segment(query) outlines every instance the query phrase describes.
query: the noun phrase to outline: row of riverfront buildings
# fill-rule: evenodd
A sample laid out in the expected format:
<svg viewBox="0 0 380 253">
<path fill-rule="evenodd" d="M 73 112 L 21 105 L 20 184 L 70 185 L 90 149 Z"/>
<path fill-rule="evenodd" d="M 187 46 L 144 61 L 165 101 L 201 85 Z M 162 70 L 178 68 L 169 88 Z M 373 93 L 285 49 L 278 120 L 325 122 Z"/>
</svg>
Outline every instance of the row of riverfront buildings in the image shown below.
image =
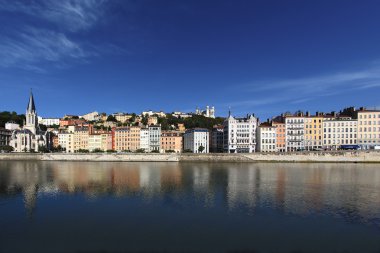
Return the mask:
<svg viewBox="0 0 380 253">
<path fill-rule="evenodd" d="M 357 145 L 364 149 L 372 149 L 380 147 L 380 110 L 368 110 L 364 108 L 347 108 L 340 112 L 325 113 L 317 112 L 314 116 L 307 112 L 287 113 L 273 118 L 261 123 L 253 114 L 241 118 L 235 117 L 230 113 L 221 125 L 216 125 L 211 129 L 198 128 L 186 129 L 184 124 L 179 123 L 170 130 L 162 130 L 156 117 L 167 117 L 162 111 L 160 114 L 148 112 L 143 113 L 142 117 L 148 117 L 145 123 L 135 116 L 130 115 L 126 118 L 121 118 L 122 115 L 114 115 L 117 121 L 122 121 L 123 125 L 103 120 L 100 128 L 94 120 L 88 120 L 82 117 L 73 117 L 67 116 L 54 122 L 55 128 L 49 128 L 45 131 L 41 130 L 33 97 L 31 93 L 25 116 L 25 123 L 23 127 L 11 122 L 7 123 L 5 127 L 0 129 L 0 146 L 8 145 L 13 147 L 14 152 L 22 152 L 56 150 L 72 153 L 79 152 L 99 152 L 103 151 L 116 152 L 152 152 L 159 153 L 172 152 L 179 153 L 183 152 L 204 153 L 212 152 L 223 153 L 282 152 L 325 150 L 338 150 L 343 145 Z M 214 109 L 207 108 L 204 117 L 214 117 Z M 197 109 L 197 115 L 202 113 Z M 96 117 L 88 114 L 87 117 Z"/>
</svg>

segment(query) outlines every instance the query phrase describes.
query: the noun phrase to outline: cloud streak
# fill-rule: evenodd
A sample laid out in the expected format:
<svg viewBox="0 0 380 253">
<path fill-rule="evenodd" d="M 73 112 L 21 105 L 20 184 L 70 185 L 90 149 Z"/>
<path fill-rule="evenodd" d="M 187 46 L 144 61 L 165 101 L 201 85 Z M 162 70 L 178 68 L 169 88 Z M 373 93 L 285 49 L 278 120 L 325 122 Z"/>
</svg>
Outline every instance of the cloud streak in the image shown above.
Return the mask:
<svg viewBox="0 0 380 253">
<path fill-rule="evenodd" d="M 337 88 L 344 88 L 359 89 L 375 87 L 380 85 L 380 67 L 376 66 L 364 70 L 348 72 L 343 72 L 326 75 L 295 79 L 277 80 L 275 81 L 257 82 L 244 86 L 250 91 L 265 91 L 277 89 L 282 89 L 285 91 L 296 91 L 299 93 L 309 94 L 318 91 L 329 92 Z"/>
<path fill-rule="evenodd" d="M 292 79 L 274 80 L 250 82 L 250 84 L 241 86 L 237 89 L 241 92 L 245 92 L 250 99 L 245 100 L 233 101 L 222 106 L 228 106 L 240 108 L 246 108 L 255 109 L 253 107 L 281 105 L 285 104 L 292 105 L 302 104 L 312 100 L 321 99 L 328 96 L 333 96 L 345 93 L 368 89 L 380 88 L 380 66 L 377 64 L 364 69 L 359 70 L 333 73 L 328 75 L 320 75 L 302 78 Z"/>
<path fill-rule="evenodd" d="M 90 52 L 85 52 L 81 46 L 68 38 L 65 34 L 51 31 L 49 30 L 35 29 L 30 27 L 26 27 L 22 31 L 15 33 L 11 36 L 0 36 L 0 66 L 7 67 L 20 67 L 24 69 L 40 72 L 44 72 L 42 68 L 38 67 L 38 64 L 43 63 L 57 63 L 61 64 L 71 59 L 80 60 L 97 54 L 95 52 L 89 53 Z"/>
<path fill-rule="evenodd" d="M 34 1 L 29 2 L 17 0 L 8 1 L 4 0 L 0 0 L 0 10 L 12 12 L 22 13 L 46 20 L 71 31 L 74 32 L 91 28 L 104 14 L 104 4 L 108 1 L 104 0 L 56 0 Z"/>
<path fill-rule="evenodd" d="M 0 0 L 0 12 L 8 12 L 14 15 L 18 15 L 22 14 L 30 16 L 33 21 L 27 24 L 15 22 L 6 27 L 0 37 L 0 67 L 7 67 L 20 68 L 32 72 L 45 73 L 49 67 L 61 68 L 65 68 L 75 63 L 83 63 L 88 62 L 91 57 L 103 54 L 124 54 L 128 52 L 116 46 L 109 43 L 92 43 L 79 40 L 77 35 L 85 31 L 89 32 L 99 21 L 105 15 L 107 0 L 39 0 L 33 1 L 11 0 L 13 1 Z M 31 24 L 39 24 L 42 22 L 43 26 Z"/>
</svg>

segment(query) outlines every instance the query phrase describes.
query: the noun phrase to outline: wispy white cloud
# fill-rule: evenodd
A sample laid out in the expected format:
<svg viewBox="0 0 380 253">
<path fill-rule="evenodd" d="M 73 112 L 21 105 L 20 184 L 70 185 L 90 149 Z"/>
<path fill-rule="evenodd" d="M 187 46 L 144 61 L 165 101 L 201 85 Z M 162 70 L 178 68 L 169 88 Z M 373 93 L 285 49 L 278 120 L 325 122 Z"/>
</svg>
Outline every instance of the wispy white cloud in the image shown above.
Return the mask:
<svg viewBox="0 0 380 253">
<path fill-rule="evenodd" d="M 107 54 L 127 54 L 128 51 L 110 43 L 93 42 L 80 40 L 77 35 L 85 30 L 89 30 L 97 24 L 104 17 L 107 7 L 108 0 L 36 0 L 32 1 L 14 0 L 10 1 L 4 0 L 0 0 L 0 12 L 9 12 L 15 15 L 23 14 L 31 16 L 34 22 L 26 24 L 22 22 L 18 23 L 14 23 L 10 26 L 5 26 L 4 32 L 0 36 L 0 67 L 15 67 L 34 72 L 45 73 L 49 67 L 62 68 L 66 68 L 75 63 L 90 63 L 91 57 Z M 32 25 L 40 23 L 44 25 Z"/>
<path fill-rule="evenodd" d="M 303 78 L 279 80 L 259 82 L 253 82 L 247 85 L 244 85 L 247 90 L 254 91 L 265 91 L 277 89 L 281 89 L 286 92 L 289 91 L 307 94 L 319 92 L 329 92 L 338 88 L 346 88 L 359 89 L 376 87 L 375 83 L 380 83 L 380 67 L 376 66 L 371 66 L 371 67 L 363 70 L 342 72 L 326 75 L 322 75 Z"/>
<path fill-rule="evenodd" d="M 51 31 L 49 30 L 36 29 L 29 27 L 25 27 L 25 28 L 11 36 L 0 36 L 0 66 L 7 67 L 20 67 L 27 70 L 31 70 L 37 72 L 42 72 L 45 70 L 37 64 L 44 63 L 57 63 L 61 64 L 66 61 L 72 59 L 78 60 L 86 58 L 97 54 L 94 52 L 87 52 L 83 50 L 81 46 L 68 38 L 65 34 Z"/>
<path fill-rule="evenodd" d="M 233 108 L 239 108 L 239 110 L 256 110 L 265 106 L 277 107 L 287 105 L 291 108 L 299 104 L 303 104 L 313 100 L 324 101 L 324 98 L 336 96 L 348 92 L 353 92 L 366 89 L 375 89 L 380 87 L 380 64 L 377 63 L 363 69 L 351 71 L 346 71 L 323 75 L 318 75 L 302 78 L 260 81 L 254 81 L 248 84 L 238 86 L 233 86 L 233 89 L 245 94 L 245 99 L 237 100 L 233 100 L 225 104 L 219 106 L 227 109 L 230 105 Z"/>
<path fill-rule="evenodd" d="M 10 1 L 4 0 L 0 0 L 0 10 L 22 13 L 30 15 L 47 20 L 72 31 L 77 31 L 90 28 L 103 16 L 105 8 L 104 7 L 105 0 L 55 0 L 33 1 L 28 1 L 14 0 Z"/>
</svg>

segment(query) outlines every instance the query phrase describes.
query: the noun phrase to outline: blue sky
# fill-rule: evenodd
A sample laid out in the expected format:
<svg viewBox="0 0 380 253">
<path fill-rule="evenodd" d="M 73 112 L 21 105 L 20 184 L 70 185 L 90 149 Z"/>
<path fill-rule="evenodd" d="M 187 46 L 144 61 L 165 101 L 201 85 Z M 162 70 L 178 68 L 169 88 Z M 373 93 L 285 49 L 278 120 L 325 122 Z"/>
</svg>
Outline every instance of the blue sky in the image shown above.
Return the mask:
<svg viewBox="0 0 380 253">
<path fill-rule="evenodd" d="M 29 90 L 33 87 L 38 114 L 47 117 L 62 116 L 66 114 L 83 114 L 95 110 L 109 113 L 121 111 L 139 113 L 144 110 L 193 111 L 198 106 L 214 105 L 218 116 L 226 116 L 229 106 L 235 116 L 254 113 L 263 119 L 286 111 L 308 110 L 312 112 L 337 110 L 347 106 L 380 106 L 380 1 L 326 1 L 282 0 L 190 1 L 98 0 L 58 1 L 54 0 L 36 1 L 0 0 L 0 110 L 14 110 L 20 113 L 25 111 Z"/>
</svg>

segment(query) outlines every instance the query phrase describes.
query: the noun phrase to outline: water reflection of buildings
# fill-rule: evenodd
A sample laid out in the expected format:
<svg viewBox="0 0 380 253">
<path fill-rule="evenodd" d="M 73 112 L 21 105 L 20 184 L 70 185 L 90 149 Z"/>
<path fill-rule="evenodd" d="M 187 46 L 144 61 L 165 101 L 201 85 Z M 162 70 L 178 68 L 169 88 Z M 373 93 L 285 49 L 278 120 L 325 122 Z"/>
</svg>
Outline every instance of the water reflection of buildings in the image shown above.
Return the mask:
<svg viewBox="0 0 380 253">
<path fill-rule="evenodd" d="M 380 207 L 380 170 L 377 165 L 365 164 L 237 164 L 230 163 L 218 164 L 188 163 L 94 163 L 68 162 L 64 163 L 50 162 L 1 162 L 0 167 L 0 196 L 18 192 L 23 193 L 25 206 L 29 214 L 33 213 L 40 194 L 85 194 L 89 196 L 97 196 L 108 195 L 117 196 L 140 195 L 147 199 L 163 196 L 175 197 L 176 201 L 187 201 L 192 199 L 203 202 L 204 206 L 213 206 L 218 195 L 223 197 L 224 205 L 231 209 L 240 208 L 247 208 L 251 210 L 258 208 L 275 208 L 280 211 L 299 215 L 303 215 L 314 212 L 326 212 L 337 213 L 341 216 L 348 219 L 379 219 Z M 180 199 L 186 196 L 186 200 Z"/>
</svg>

